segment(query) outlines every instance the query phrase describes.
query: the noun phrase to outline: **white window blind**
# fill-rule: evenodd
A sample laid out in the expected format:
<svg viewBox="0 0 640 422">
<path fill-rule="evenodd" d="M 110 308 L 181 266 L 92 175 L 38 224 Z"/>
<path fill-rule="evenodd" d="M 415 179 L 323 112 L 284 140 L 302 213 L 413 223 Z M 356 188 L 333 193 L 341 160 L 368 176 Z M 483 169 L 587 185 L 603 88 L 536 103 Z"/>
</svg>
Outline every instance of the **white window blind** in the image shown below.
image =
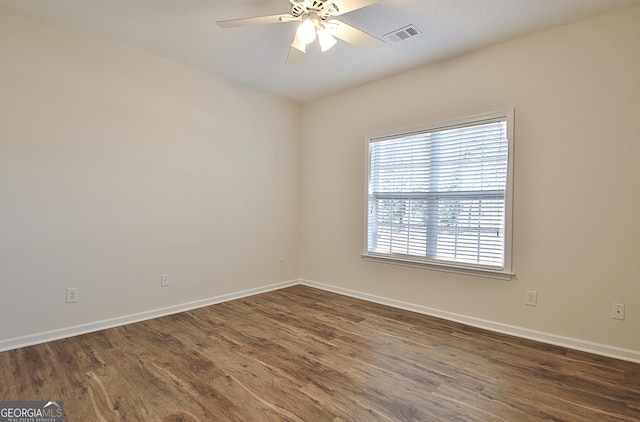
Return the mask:
<svg viewBox="0 0 640 422">
<path fill-rule="evenodd" d="M 506 204 L 509 161 L 508 117 L 504 115 L 475 121 L 468 121 L 439 128 L 369 139 L 369 164 L 367 230 L 367 254 L 405 258 L 423 262 L 500 271 L 505 271 Z"/>
</svg>

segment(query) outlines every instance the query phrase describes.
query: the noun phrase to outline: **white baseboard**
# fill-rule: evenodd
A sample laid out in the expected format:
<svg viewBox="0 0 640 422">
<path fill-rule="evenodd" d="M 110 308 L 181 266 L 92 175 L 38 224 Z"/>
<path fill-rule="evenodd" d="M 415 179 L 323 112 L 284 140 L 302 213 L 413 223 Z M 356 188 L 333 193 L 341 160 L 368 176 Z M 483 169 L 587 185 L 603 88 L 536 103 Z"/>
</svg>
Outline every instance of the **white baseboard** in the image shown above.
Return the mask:
<svg viewBox="0 0 640 422">
<path fill-rule="evenodd" d="M 292 280 L 223 295 L 172 306 L 114 318 L 102 320 L 80 325 L 63 328 L 5 340 L 0 340 L 0 352 L 61 339 L 129 324 L 182 312 L 237 299 L 284 288 L 299 284 L 299 280 Z"/>
<path fill-rule="evenodd" d="M 304 279 L 297 279 L 273 284 L 214 297 L 124 316 L 34 334 L 0 341 L 0 352 L 75 336 L 182 312 L 284 288 L 300 284 L 368 301 L 461 323 L 471 326 L 505 334 L 618 359 L 640 363 L 640 351 L 621 348 L 548 333 L 491 321 L 445 311 L 365 293 Z"/>
<path fill-rule="evenodd" d="M 333 286 L 308 280 L 301 279 L 299 284 L 328 291 L 335 293 L 414 312 L 436 317 L 455 322 L 500 333 L 581 351 L 637 363 L 640 363 L 640 351 L 616 347 L 582 340 L 500 323 L 445 311 L 405 302 Z"/>
</svg>

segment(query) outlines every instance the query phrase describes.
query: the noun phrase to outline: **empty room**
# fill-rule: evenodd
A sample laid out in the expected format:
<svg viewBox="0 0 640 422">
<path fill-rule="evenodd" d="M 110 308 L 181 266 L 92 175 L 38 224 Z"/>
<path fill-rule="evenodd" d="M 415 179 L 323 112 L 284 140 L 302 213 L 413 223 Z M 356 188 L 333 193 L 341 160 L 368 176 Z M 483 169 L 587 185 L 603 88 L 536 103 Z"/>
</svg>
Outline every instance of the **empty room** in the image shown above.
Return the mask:
<svg viewBox="0 0 640 422">
<path fill-rule="evenodd" d="M 0 0 L 0 421 L 62 421 L 640 421 L 640 277 L 635 267 L 640 253 L 640 0 L 134 0 Z"/>
</svg>

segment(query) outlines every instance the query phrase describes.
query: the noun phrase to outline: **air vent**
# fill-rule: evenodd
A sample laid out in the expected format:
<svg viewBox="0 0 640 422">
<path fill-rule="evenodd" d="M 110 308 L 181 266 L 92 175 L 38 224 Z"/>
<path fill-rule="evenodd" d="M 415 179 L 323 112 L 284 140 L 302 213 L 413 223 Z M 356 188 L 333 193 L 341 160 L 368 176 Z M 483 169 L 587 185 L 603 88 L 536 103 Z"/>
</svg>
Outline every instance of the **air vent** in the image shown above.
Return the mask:
<svg viewBox="0 0 640 422">
<path fill-rule="evenodd" d="M 409 25 L 385 35 L 384 37 L 389 40 L 393 42 L 399 42 L 411 38 L 422 33 L 413 25 Z"/>
</svg>

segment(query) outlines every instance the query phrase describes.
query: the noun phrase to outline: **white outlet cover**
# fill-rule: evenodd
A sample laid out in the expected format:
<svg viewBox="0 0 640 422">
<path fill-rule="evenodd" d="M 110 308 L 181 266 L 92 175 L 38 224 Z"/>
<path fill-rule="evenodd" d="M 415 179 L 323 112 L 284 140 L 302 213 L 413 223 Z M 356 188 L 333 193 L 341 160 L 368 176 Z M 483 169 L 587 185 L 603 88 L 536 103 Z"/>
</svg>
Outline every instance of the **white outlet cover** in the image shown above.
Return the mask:
<svg viewBox="0 0 640 422">
<path fill-rule="evenodd" d="M 526 295 L 525 304 L 529 306 L 537 306 L 537 292 L 533 291 L 526 291 Z"/>
<path fill-rule="evenodd" d="M 625 306 L 624 304 L 612 303 L 612 319 L 624 320 L 625 318 Z"/>
<path fill-rule="evenodd" d="M 74 288 L 67 288 L 66 291 L 66 303 L 74 303 L 78 302 L 79 297 L 78 296 L 78 288 L 76 287 Z"/>
</svg>

